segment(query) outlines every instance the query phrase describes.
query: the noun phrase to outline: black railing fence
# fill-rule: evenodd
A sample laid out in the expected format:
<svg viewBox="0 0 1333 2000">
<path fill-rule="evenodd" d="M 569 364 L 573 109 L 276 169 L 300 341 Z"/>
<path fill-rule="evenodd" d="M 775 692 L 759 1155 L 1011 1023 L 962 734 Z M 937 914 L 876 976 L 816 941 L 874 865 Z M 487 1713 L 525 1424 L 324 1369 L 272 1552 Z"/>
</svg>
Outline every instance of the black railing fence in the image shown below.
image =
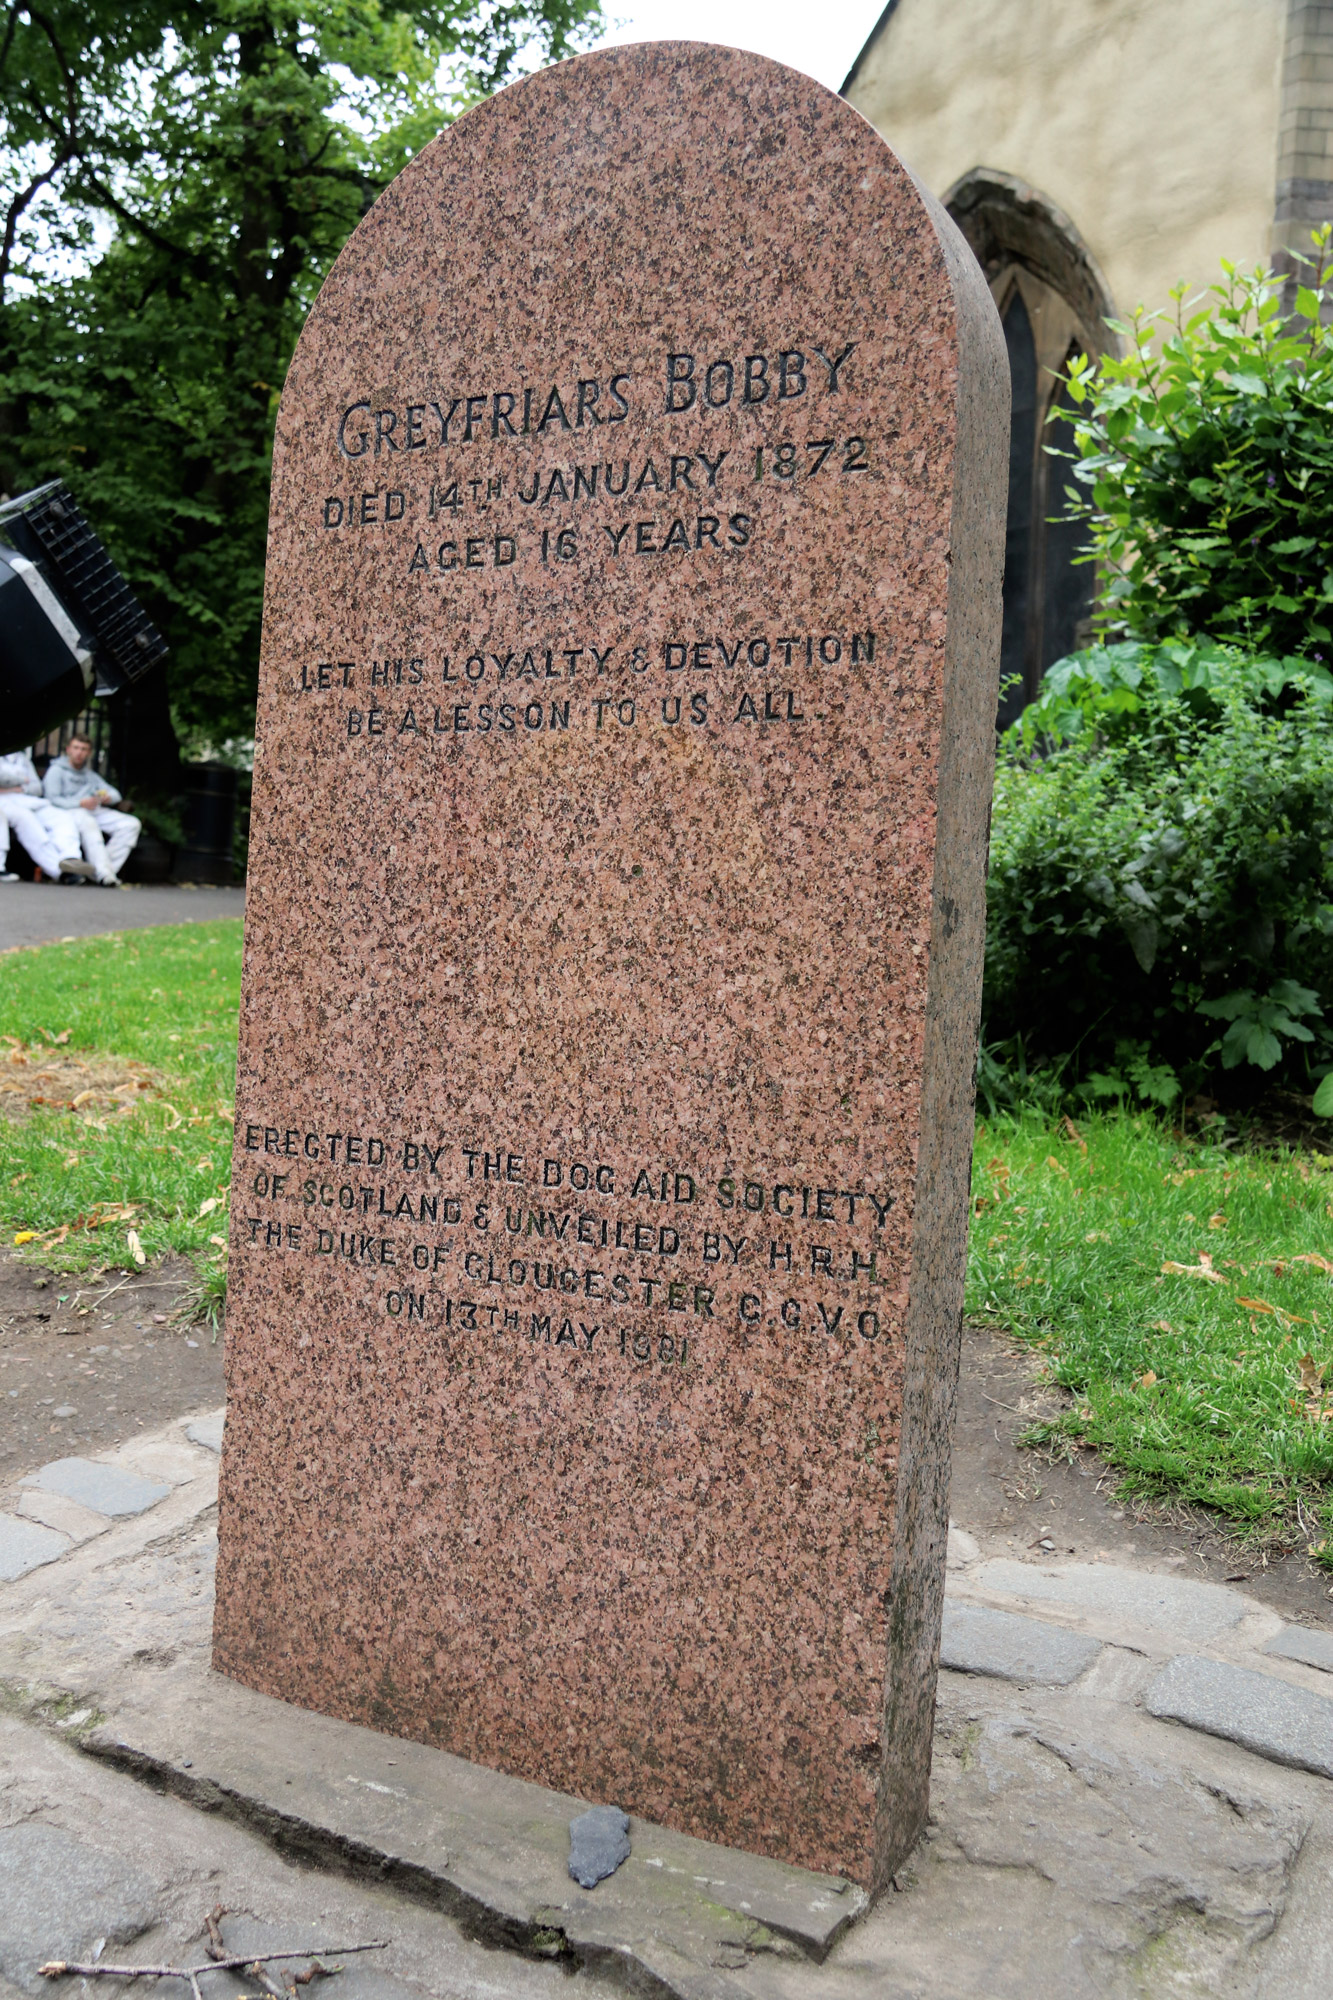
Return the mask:
<svg viewBox="0 0 1333 2000">
<path fill-rule="evenodd" d="M 113 783 L 119 786 L 112 719 L 101 702 L 94 700 L 86 710 L 48 732 L 33 745 L 32 756 L 39 775 L 44 773 L 49 763 L 62 752 L 71 738 L 76 735 L 90 738 L 92 745 L 92 766 Z"/>
</svg>

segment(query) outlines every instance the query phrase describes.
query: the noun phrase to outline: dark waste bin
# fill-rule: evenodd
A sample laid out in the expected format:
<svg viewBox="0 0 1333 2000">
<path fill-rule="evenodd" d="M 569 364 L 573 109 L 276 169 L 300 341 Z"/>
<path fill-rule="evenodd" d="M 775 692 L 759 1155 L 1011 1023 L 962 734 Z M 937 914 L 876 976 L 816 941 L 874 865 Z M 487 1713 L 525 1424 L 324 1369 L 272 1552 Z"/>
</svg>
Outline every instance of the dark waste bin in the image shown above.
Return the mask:
<svg viewBox="0 0 1333 2000">
<path fill-rule="evenodd" d="M 175 874 L 178 881 L 229 885 L 233 879 L 232 849 L 239 774 L 233 767 L 216 763 L 185 765 L 186 789 L 183 800 L 181 817 L 185 840 L 176 857 Z"/>
</svg>

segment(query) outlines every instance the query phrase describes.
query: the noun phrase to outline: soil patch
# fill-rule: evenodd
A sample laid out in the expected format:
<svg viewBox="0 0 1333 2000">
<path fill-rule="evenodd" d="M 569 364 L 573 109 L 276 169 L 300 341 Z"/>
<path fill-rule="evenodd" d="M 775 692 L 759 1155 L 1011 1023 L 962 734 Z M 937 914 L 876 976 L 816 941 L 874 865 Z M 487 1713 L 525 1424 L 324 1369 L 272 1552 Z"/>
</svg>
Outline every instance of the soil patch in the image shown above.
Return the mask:
<svg viewBox="0 0 1333 2000">
<path fill-rule="evenodd" d="M 55 1458 L 108 1450 L 175 1417 L 223 1402 L 223 1339 L 205 1326 L 179 1324 L 177 1313 L 195 1276 L 188 1262 L 176 1257 L 129 1277 L 117 1270 L 71 1276 L 7 1257 L 0 1260 L 0 1486 Z"/>
<path fill-rule="evenodd" d="M 1243 1587 L 1250 1594 L 1293 1621 L 1326 1627 L 1333 1621 L 1333 1578 L 1308 1559 L 1302 1544 L 1250 1549 L 1220 1530 L 1204 1511 L 1180 1505 L 1157 1506 L 1116 1497 L 1122 1476 L 1091 1450 L 1076 1448 L 1071 1461 L 1015 1445 L 1015 1438 L 1033 1422 L 1058 1415 L 1071 1404 L 1068 1395 L 1041 1382 L 1038 1357 L 984 1327 L 966 1325 L 954 1439 L 950 1510 L 953 1522 L 976 1539 L 985 1555 L 1040 1561 L 1105 1559 Z"/>
</svg>

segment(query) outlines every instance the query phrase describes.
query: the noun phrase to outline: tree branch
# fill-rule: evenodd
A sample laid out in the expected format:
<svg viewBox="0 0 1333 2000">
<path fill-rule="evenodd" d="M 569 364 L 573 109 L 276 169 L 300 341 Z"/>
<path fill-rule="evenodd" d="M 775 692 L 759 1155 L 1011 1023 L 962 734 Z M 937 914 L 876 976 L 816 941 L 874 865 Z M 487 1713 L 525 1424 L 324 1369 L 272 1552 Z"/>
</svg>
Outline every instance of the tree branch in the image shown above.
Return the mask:
<svg viewBox="0 0 1333 2000">
<path fill-rule="evenodd" d="M 0 72 L 2 72 L 7 61 L 16 34 L 20 10 L 20 0 L 10 0 L 6 29 L 3 43 L 0 47 Z"/>
<path fill-rule="evenodd" d="M 25 189 L 15 197 L 8 208 L 2 246 L 0 244 L 0 303 L 3 299 L 5 286 L 10 270 L 18 226 L 22 215 L 40 189 L 51 182 L 73 156 L 73 149 L 67 149 L 59 155 L 48 170 L 33 178 Z"/>
<path fill-rule="evenodd" d="M 276 1962 L 305 1959 L 319 1960 L 322 1955 L 339 1957 L 365 1951 L 386 1949 L 389 1941 L 381 1940 L 339 1947 L 324 1946 L 221 1958 L 193 1968 L 169 1966 L 126 1966 L 56 1960 L 44 1964 L 38 1969 L 41 1975 L 50 1978 L 69 1976 L 128 1978 L 174 1978 L 190 1982 L 196 1993 L 198 1977 L 204 1972 L 245 1970 Z"/>
<path fill-rule="evenodd" d="M 98 176 L 81 155 L 82 179 L 103 204 L 131 229 L 142 236 L 165 254 L 192 264 L 197 261 L 191 254 L 159 233 L 154 227 L 127 207 Z"/>
</svg>

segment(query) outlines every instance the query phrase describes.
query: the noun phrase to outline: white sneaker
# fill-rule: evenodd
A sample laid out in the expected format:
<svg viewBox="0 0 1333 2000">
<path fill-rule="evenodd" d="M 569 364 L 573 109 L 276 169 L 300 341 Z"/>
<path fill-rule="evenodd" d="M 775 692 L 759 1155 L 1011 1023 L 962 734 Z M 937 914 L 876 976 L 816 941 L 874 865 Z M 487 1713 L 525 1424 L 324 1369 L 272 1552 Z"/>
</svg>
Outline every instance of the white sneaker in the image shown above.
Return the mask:
<svg viewBox="0 0 1333 2000">
<path fill-rule="evenodd" d="M 16 882 L 21 879 L 18 874 L 10 871 L 0 871 L 0 883 L 9 883 Z"/>
<path fill-rule="evenodd" d="M 97 876 L 97 886 L 117 889 L 122 886 L 118 877 L 113 874 Z"/>
<path fill-rule="evenodd" d="M 60 863 L 61 873 L 85 880 L 95 879 L 96 871 L 92 863 L 77 857 L 62 857 Z"/>
</svg>

